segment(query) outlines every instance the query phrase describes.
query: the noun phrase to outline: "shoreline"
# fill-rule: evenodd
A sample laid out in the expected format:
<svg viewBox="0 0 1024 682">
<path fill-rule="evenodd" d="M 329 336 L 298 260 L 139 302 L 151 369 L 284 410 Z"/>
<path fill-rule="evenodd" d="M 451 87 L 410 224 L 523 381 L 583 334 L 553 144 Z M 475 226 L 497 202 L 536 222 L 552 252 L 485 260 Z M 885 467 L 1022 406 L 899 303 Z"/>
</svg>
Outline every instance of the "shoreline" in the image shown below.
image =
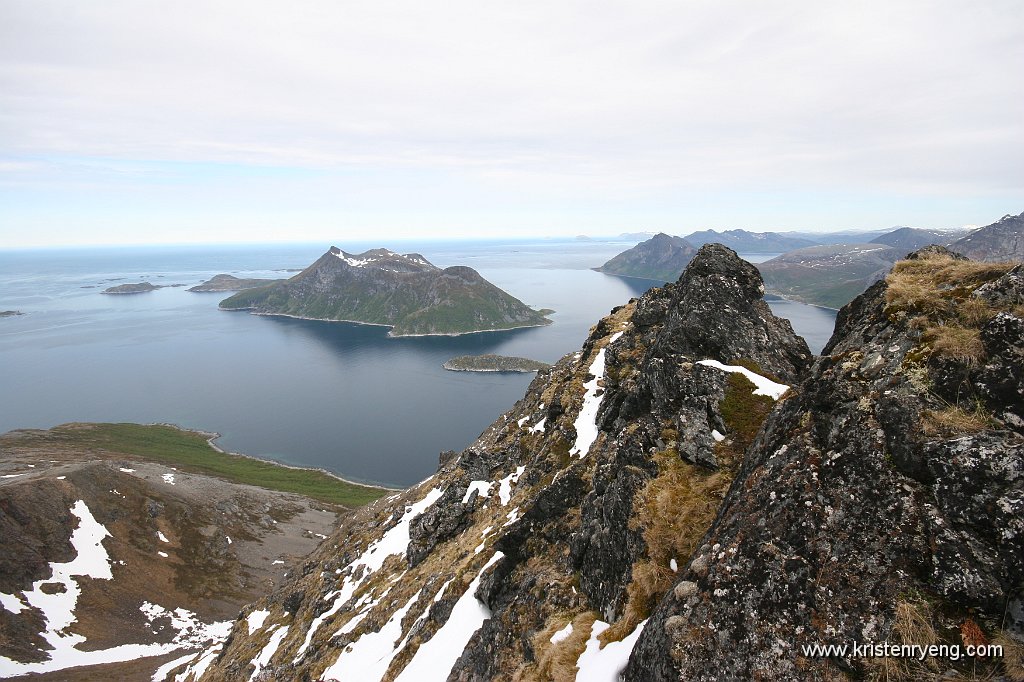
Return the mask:
<svg viewBox="0 0 1024 682">
<path fill-rule="evenodd" d="M 224 308 L 218 306 L 218 310 L 229 312 L 241 312 L 246 311 L 255 316 L 280 317 L 310 321 L 334 323 L 346 323 L 366 326 L 385 327 L 391 330 L 387 334 L 387 338 L 400 338 L 441 336 L 454 337 L 472 334 L 511 331 L 519 329 L 534 328 L 549 326 L 555 322 L 548 320 L 544 323 L 496 329 L 475 330 L 464 332 L 441 333 L 403 334 L 393 334 L 394 325 L 364 322 L 363 321 L 314 318 L 283 313 L 274 313 L 254 312 L 252 308 Z"/>
<path fill-rule="evenodd" d="M 213 442 L 223 436 L 220 433 L 185 427 L 178 424 L 166 422 L 154 422 L 142 425 L 151 426 L 163 426 L 173 428 L 181 432 L 197 434 L 206 437 L 208 445 L 218 453 L 237 456 L 274 465 L 293 470 L 312 471 L 323 474 L 347 484 L 391 492 L 400 492 L 408 489 L 354 481 L 320 467 L 308 467 L 289 464 L 258 456 L 226 450 Z"/>
</svg>

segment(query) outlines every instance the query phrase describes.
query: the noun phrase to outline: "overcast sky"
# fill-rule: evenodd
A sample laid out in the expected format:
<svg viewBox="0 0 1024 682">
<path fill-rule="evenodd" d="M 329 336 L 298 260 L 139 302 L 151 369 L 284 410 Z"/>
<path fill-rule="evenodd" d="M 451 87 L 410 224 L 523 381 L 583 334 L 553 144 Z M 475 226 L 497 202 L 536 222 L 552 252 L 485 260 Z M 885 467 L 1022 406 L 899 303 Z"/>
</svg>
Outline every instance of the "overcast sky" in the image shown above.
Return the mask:
<svg viewBox="0 0 1024 682">
<path fill-rule="evenodd" d="M 611 234 L 657 229 L 679 234 L 705 228 L 805 230 L 985 224 L 1024 209 L 1024 1 L 789 2 L 503 1 L 169 1 L 0 0 L 0 247 L 92 243 L 298 240 L 468 236 Z"/>
</svg>

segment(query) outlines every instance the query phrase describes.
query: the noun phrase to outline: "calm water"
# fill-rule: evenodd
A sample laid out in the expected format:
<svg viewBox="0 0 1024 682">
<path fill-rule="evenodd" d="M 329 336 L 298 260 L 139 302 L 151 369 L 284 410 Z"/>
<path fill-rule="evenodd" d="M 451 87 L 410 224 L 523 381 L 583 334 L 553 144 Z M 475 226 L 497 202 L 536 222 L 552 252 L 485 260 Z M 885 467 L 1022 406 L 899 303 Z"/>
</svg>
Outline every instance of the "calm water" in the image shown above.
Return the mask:
<svg viewBox="0 0 1024 682">
<path fill-rule="evenodd" d="M 170 422 L 224 434 L 219 442 L 225 448 L 296 464 L 323 467 L 356 480 L 402 486 L 419 481 L 434 471 L 439 451 L 463 448 L 522 395 L 532 376 L 445 372 L 440 364 L 457 354 L 500 353 L 552 362 L 581 345 L 592 325 L 612 308 L 645 291 L 652 283 L 607 276 L 588 270 L 633 244 L 601 242 L 441 243 L 389 243 L 395 250 L 420 252 L 437 266 L 467 265 L 530 305 L 556 309 L 549 327 L 451 337 L 387 338 L 385 328 L 256 316 L 219 311 L 216 304 L 227 295 L 190 293 L 182 287 L 129 296 L 100 295 L 103 288 L 127 281 L 193 285 L 222 271 L 246 277 L 283 277 L 292 274 L 280 270 L 305 267 L 326 250 L 325 245 L 137 248 L 0 252 L 0 309 L 22 310 L 27 315 L 0 319 L 0 432 L 16 428 L 44 428 L 70 421 Z M 834 312 L 790 302 L 772 303 L 817 352 L 832 332 Z M 379 244 L 338 244 L 350 252 Z"/>
</svg>

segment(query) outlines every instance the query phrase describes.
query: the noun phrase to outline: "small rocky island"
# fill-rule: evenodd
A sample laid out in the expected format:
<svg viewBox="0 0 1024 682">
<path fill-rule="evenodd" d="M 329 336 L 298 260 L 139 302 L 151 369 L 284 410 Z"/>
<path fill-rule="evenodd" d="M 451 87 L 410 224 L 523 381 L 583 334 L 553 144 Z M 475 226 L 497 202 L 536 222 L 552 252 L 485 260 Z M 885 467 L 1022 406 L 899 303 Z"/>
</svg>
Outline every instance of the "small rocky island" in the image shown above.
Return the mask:
<svg viewBox="0 0 1024 682">
<path fill-rule="evenodd" d="M 25 314 L 21 311 L 9 310 L 0 311 L 0 318 L 19 316 Z"/>
<path fill-rule="evenodd" d="M 194 292 L 230 292 L 239 291 L 256 288 L 278 283 L 283 280 L 275 279 L 240 278 L 227 274 L 218 274 L 210 279 L 200 284 L 187 289 L 187 291 Z"/>
<path fill-rule="evenodd" d="M 504 356 L 493 354 L 484 354 L 482 355 L 468 355 L 455 357 L 443 363 L 443 369 L 453 371 L 488 372 L 517 372 L 522 373 L 535 372 L 550 367 L 547 363 L 520 357 Z"/>
<path fill-rule="evenodd" d="M 146 282 L 132 283 L 113 286 L 108 288 L 101 292 L 104 294 L 133 294 L 144 293 L 156 290 L 163 287 Z"/>
</svg>

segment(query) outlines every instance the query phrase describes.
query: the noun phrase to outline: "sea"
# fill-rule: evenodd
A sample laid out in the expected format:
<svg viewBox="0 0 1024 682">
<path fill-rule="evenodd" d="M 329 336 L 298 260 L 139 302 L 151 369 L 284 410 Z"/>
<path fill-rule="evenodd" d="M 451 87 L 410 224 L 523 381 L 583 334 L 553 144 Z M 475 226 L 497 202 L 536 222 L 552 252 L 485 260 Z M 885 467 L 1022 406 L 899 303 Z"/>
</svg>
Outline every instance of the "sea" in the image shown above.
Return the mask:
<svg viewBox="0 0 1024 682">
<path fill-rule="evenodd" d="M 322 468 L 358 482 L 404 488 L 434 473 L 440 451 L 463 449 L 524 394 L 533 374 L 450 372 L 441 365 L 456 355 L 490 353 L 526 357 L 551 363 L 582 346 L 591 326 L 611 310 L 658 283 L 606 275 L 591 270 L 636 242 L 539 239 L 514 241 L 337 242 L 351 254 L 382 246 L 404 253 L 417 252 L 439 267 L 465 264 L 532 307 L 554 309 L 552 326 L 455 336 L 390 338 L 385 327 L 262 316 L 218 310 L 219 301 L 231 294 L 189 292 L 185 290 L 221 272 L 241 277 L 287 278 L 325 253 L 329 244 L 223 245 L 16 250 L 0 250 L 0 310 L 20 310 L 24 315 L 0 318 L 0 432 L 22 428 L 47 428 L 67 422 L 168 423 L 221 434 L 216 444 L 225 449 L 295 465 Z M 788 301 L 770 301 L 774 313 L 787 318 L 817 353 L 834 328 L 835 311 Z M 105 287 L 143 281 L 164 286 L 156 291 L 130 295 L 103 295 Z M 775 254 L 740 254 L 754 263 Z"/>
</svg>

